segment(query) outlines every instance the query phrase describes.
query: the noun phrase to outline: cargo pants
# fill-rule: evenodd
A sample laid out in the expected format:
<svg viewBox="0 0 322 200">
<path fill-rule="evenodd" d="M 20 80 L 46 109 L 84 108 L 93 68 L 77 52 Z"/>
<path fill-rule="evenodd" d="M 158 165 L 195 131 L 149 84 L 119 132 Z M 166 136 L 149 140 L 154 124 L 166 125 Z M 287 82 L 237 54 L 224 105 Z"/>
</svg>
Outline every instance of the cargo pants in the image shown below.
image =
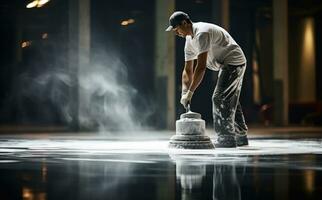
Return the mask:
<svg viewBox="0 0 322 200">
<path fill-rule="evenodd" d="M 244 75 L 246 68 L 246 64 L 236 66 L 230 65 L 225 65 L 221 68 L 219 72 L 216 86 L 212 97 L 213 109 L 213 116 L 215 133 L 217 134 L 217 140 L 215 143 L 216 147 L 234 147 L 239 146 L 248 145 L 247 133 L 248 129 L 246 124 L 239 99 Z"/>
</svg>

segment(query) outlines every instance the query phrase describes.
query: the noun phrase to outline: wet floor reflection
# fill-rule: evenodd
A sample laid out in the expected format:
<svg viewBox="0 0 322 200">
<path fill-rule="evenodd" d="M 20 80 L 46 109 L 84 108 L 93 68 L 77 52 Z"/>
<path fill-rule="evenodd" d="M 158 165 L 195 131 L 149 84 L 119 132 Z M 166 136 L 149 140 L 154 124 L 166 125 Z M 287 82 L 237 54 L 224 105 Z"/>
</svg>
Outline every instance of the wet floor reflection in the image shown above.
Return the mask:
<svg viewBox="0 0 322 200">
<path fill-rule="evenodd" d="M 60 162 L 43 161 L 7 163 L 0 164 L 0 199 L 35 199 L 39 200 L 52 199 L 118 199 L 122 200 L 133 199 L 160 199 L 179 200 L 208 199 L 214 200 L 225 199 L 318 199 L 321 194 L 321 170 L 305 169 L 292 169 L 285 167 L 264 167 L 249 166 L 239 161 L 210 162 L 199 159 L 190 160 L 171 157 L 168 162 L 146 163 L 106 162 L 83 160 L 79 159 Z M 316 161 L 317 157 L 310 156 L 306 162 Z M 120 156 L 121 160 L 130 158 Z M 293 159 L 304 159 L 299 156 Z"/>
<path fill-rule="evenodd" d="M 188 200 L 200 199 L 204 200 L 261 199 L 320 199 L 322 192 L 322 155 L 318 153 L 288 154 L 239 154 L 242 150 L 229 151 L 220 150 L 209 152 L 198 151 L 168 152 L 154 149 L 150 152 L 148 148 L 154 147 L 158 143 L 154 143 L 142 150 L 138 148 L 134 151 L 128 142 L 125 148 L 106 147 L 105 144 L 116 145 L 116 142 L 105 143 L 92 141 L 88 142 L 82 141 L 82 145 L 76 146 L 78 141 L 69 142 L 67 146 L 63 141 L 15 141 L 11 144 L 9 140 L 0 144 L 0 199 L 27 200 L 66 199 L 97 199 L 128 200 L 138 199 L 143 200 L 147 199 Z M 317 142 L 311 144 L 319 153 Z M 275 146 L 279 143 L 269 142 Z M 91 144 L 90 148 L 83 144 Z M 278 147 L 281 152 L 282 147 Z M 72 149 L 71 144 L 75 145 Z"/>
<path fill-rule="evenodd" d="M 205 181 L 206 173 L 206 166 L 204 165 L 191 164 L 180 161 L 176 161 L 176 175 L 177 185 L 180 185 L 181 198 L 182 200 L 197 199 L 202 199 L 202 194 L 203 196 L 202 190 L 203 182 Z"/>
<path fill-rule="evenodd" d="M 213 164 L 198 161 L 198 156 L 180 155 L 182 156 L 174 155 L 170 155 L 175 162 L 176 166 L 176 174 L 177 186 L 180 187 L 181 195 L 181 200 L 210 199 L 214 200 L 221 199 L 241 199 L 241 193 L 240 184 L 237 176 L 235 162 L 230 162 L 224 161 L 223 163 L 217 162 Z M 244 176 L 241 172 L 240 176 Z"/>
<path fill-rule="evenodd" d="M 241 198 L 241 193 L 240 184 L 237 178 L 236 169 L 233 163 L 229 165 L 214 165 L 213 184 L 213 198 L 214 200 L 221 199 L 233 199 L 240 200 Z M 242 173 L 241 176 L 243 175 Z"/>
<path fill-rule="evenodd" d="M 177 191 L 181 194 L 175 199 L 188 200 L 203 199 L 222 200 L 258 199 L 320 199 L 322 182 L 322 169 L 315 168 L 315 170 L 309 169 L 304 169 L 304 167 L 295 167 L 289 168 L 283 165 L 279 167 L 272 167 L 268 165 L 264 167 L 251 166 L 245 162 L 239 160 L 231 161 L 227 161 L 202 162 L 201 156 L 191 155 L 177 156 L 179 155 L 169 155 L 175 161 L 176 167 L 176 183 Z M 283 159 L 296 162 L 305 159 L 304 163 L 321 163 L 321 156 L 313 155 L 299 155 L 295 156 L 285 156 L 277 158 L 272 157 L 272 160 L 276 159 L 284 163 Z M 260 162 L 261 158 L 244 158 L 250 162 Z"/>
</svg>

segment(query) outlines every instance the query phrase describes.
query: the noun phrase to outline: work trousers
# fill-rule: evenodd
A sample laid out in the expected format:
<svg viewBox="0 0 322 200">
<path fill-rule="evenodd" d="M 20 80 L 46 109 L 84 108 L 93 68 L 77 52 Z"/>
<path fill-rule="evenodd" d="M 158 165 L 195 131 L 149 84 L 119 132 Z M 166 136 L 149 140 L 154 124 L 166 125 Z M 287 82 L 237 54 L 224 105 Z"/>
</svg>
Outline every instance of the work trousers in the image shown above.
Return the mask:
<svg viewBox="0 0 322 200">
<path fill-rule="evenodd" d="M 213 107 L 213 115 L 215 134 L 216 132 L 219 141 L 227 139 L 234 139 L 239 136 L 246 136 L 248 128 L 247 127 L 239 100 L 242 84 L 243 78 L 246 68 L 246 64 L 236 66 L 230 65 L 225 65 L 220 69 L 216 86 L 212 97 Z"/>
</svg>

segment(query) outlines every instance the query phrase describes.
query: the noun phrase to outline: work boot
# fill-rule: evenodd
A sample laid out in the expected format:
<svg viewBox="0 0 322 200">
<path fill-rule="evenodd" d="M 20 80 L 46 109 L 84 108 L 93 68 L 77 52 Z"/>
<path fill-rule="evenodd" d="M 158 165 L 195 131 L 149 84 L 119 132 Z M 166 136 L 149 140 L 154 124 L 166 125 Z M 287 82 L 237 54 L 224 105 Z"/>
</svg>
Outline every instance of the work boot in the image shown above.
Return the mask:
<svg viewBox="0 0 322 200">
<path fill-rule="evenodd" d="M 215 143 L 215 147 L 218 148 L 235 148 L 237 145 L 236 141 L 235 136 L 231 135 L 227 136 L 218 136 L 217 141 Z"/>
<path fill-rule="evenodd" d="M 245 134 L 236 134 L 236 142 L 237 146 L 245 146 L 249 144 L 248 141 L 247 135 Z"/>
</svg>

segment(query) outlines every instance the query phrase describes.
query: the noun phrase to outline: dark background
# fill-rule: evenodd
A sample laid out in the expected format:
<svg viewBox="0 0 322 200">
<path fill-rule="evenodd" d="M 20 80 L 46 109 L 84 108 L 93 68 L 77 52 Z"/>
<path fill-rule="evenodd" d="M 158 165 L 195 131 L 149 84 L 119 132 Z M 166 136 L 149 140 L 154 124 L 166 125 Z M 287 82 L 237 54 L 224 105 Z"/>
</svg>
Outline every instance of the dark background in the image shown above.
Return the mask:
<svg viewBox="0 0 322 200">
<path fill-rule="evenodd" d="M 68 87 L 62 83 L 57 91 L 55 80 L 46 80 L 42 82 L 43 75 L 53 71 L 66 72 L 68 63 L 68 18 L 69 6 L 68 1 L 60 0 L 53 0 L 40 9 L 25 9 L 27 1 L 0 1 L 0 36 L 1 40 L 0 65 L 0 126 L 35 125 L 41 125 L 64 126 L 68 124 L 59 106 L 52 101 L 52 95 L 59 96 L 60 102 L 65 102 L 68 96 Z M 128 78 L 129 83 L 137 90 L 139 98 L 133 98 L 134 107 L 145 110 L 142 101 L 153 102 L 155 98 L 154 67 L 155 39 L 155 1 L 132 0 L 107 1 L 97 0 L 91 2 L 91 60 L 99 59 L 96 52 L 103 50 L 108 53 L 117 54 L 127 68 Z M 241 101 L 248 124 L 270 125 L 272 121 L 273 93 L 272 7 L 272 1 L 266 0 L 230 0 L 230 33 L 244 51 L 248 61 L 240 102 Z M 292 77 L 293 70 L 292 61 L 295 55 L 292 51 L 296 42 L 296 33 L 297 22 L 303 18 L 310 17 L 314 19 L 315 50 L 316 98 L 313 102 L 299 102 L 290 100 L 290 115 L 289 120 L 291 124 L 306 125 L 321 125 L 321 118 L 322 82 L 319 77 L 322 68 L 321 53 L 322 42 L 321 37 L 322 2 L 317 0 L 289 0 L 289 66 L 290 80 L 295 81 Z M 205 0 L 176 0 L 176 9 L 188 12 L 193 21 L 205 21 L 219 24 L 212 8 L 217 1 Z M 204 80 L 194 96 L 193 108 L 202 114 L 204 119 L 211 124 L 211 97 L 216 81 L 216 72 L 207 71 Z M 184 40 L 176 37 L 176 115 L 179 116 L 183 110 L 179 103 L 180 93 L 181 72 L 183 64 L 183 55 Z M 261 102 L 254 102 L 253 95 L 253 62 L 254 50 L 257 54 L 257 60 L 259 68 L 258 74 L 260 79 L 261 97 Z M 135 18 L 135 23 L 125 27 L 120 25 L 121 20 Z M 261 37 L 261 47 L 257 46 L 254 38 L 257 30 Z M 159 113 L 155 113 L 146 123 L 153 126 Z M 20 50 L 22 41 L 32 41 L 31 45 Z M 42 33 L 48 33 L 48 38 L 42 39 Z M 296 90 L 294 84 L 290 84 L 290 91 Z M 34 84 L 35 80 L 44 85 L 43 87 Z"/>
</svg>

